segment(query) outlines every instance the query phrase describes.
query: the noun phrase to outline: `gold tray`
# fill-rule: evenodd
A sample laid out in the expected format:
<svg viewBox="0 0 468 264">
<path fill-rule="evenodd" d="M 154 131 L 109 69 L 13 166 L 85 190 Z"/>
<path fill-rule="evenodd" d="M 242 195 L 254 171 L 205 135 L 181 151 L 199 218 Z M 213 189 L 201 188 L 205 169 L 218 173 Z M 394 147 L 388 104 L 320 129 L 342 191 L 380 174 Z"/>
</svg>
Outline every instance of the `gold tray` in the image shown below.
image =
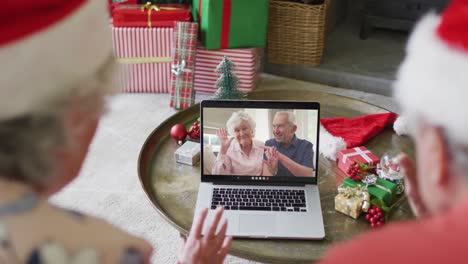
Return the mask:
<svg viewBox="0 0 468 264">
<path fill-rule="evenodd" d="M 175 124 L 180 123 L 188 125 L 194 122 L 199 116 L 199 105 L 197 104 L 172 116 L 159 125 L 148 137 L 141 150 L 138 163 L 138 171 L 140 180 L 145 192 L 163 218 L 183 234 L 187 234 L 192 222 L 200 178 L 200 167 L 198 162 L 194 167 L 174 162 L 174 153 L 178 146 L 169 136 L 171 127 Z M 272 263 L 310 263 L 321 258 L 329 246 L 339 241 L 347 240 L 371 228 L 364 219 L 355 220 L 334 210 L 334 198 L 337 193 L 337 167 L 335 163 L 322 157 L 319 160 L 318 182 L 321 195 L 321 203 L 325 226 L 326 239 L 318 241 L 235 239 L 230 254 L 248 259 Z M 367 114 L 382 113 L 389 111 L 378 106 L 350 98 L 323 92 L 286 90 L 264 91 L 253 91 L 248 95 L 248 99 L 267 100 L 294 100 L 317 101 L 321 103 L 321 117 L 354 117 Z M 408 138 L 397 136 L 390 127 L 368 142 L 365 146 L 378 156 L 391 149 L 395 148 L 414 156 L 413 145 Z M 412 218 L 413 216 L 406 201 L 395 210 L 390 219 L 391 222 Z"/>
</svg>

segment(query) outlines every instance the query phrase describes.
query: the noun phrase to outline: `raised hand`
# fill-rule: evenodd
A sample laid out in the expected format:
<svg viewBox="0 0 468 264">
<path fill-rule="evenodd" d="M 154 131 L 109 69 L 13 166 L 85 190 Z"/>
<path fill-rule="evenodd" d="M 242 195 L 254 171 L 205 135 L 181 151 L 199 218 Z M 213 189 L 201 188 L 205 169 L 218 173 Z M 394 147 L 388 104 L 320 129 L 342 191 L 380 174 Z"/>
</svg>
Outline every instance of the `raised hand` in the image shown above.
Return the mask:
<svg viewBox="0 0 468 264">
<path fill-rule="evenodd" d="M 276 175 L 278 169 L 279 151 L 274 147 L 264 147 L 265 151 L 265 155 L 267 159 L 265 161 L 266 165 L 267 165 L 270 171 L 273 175 Z"/>
<path fill-rule="evenodd" d="M 207 234 L 204 236 L 201 235 L 204 222 L 208 213 L 208 209 L 203 210 L 192 226 L 189 236 L 186 240 L 184 238 L 180 253 L 179 251 L 178 263 L 183 264 L 189 263 L 198 264 L 205 263 L 222 264 L 231 246 L 232 240 L 232 236 L 226 236 L 227 224 L 227 220 L 223 221 L 217 233 L 216 231 L 220 222 L 223 211 L 223 207 L 219 207 L 216 211 L 213 221 L 209 227 Z"/>
<path fill-rule="evenodd" d="M 417 170 L 413 160 L 406 155 L 402 155 L 399 159 L 399 163 L 402 170 L 405 176 L 405 192 L 408 198 L 411 207 L 414 214 L 419 217 L 425 216 L 429 214 L 429 213 L 421 198 L 418 187 Z"/>
<path fill-rule="evenodd" d="M 234 137 L 229 138 L 227 134 L 227 132 L 225 128 L 219 128 L 216 133 L 220 142 L 220 154 L 221 154 L 225 155 L 234 138 Z"/>
</svg>

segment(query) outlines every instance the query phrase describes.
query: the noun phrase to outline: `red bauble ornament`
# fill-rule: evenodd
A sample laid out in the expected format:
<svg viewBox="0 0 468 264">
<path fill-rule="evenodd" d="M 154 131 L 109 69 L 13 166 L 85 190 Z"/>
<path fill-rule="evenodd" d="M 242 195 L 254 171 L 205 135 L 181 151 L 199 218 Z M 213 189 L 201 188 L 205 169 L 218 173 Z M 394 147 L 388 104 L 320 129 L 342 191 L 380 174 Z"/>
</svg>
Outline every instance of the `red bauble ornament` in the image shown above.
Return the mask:
<svg viewBox="0 0 468 264">
<path fill-rule="evenodd" d="M 198 122 L 194 122 L 188 133 L 189 137 L 192 139 L 199 139 L 200 137 L 200 127 Z"/>
<path fill-rule="evenodd" d="M 381 227 L 385 222 L 384 216 L 383 216 L 381 208 L 378 207 L 374 205 L 372 205 L 365 218 L 366 218 L 367 221 L 370 222 L 372 228 Z"/>
<path fill-rule="evenodd" d="M 180 124 L 175 124 L 171 129 L 170 134 L 171 138 L 172 138 L 177 141 L 184 141 L 188 133 L 187 130 L 184 125 Z"/>
</svg>

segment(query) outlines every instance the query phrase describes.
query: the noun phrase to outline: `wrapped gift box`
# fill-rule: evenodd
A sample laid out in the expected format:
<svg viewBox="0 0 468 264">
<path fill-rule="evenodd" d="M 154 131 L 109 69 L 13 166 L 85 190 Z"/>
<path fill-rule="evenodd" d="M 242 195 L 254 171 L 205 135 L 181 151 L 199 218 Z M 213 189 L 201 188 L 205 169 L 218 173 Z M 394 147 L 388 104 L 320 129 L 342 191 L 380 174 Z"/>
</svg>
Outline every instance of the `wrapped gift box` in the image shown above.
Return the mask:
<svg viewBox="0 0 468 264">
<path fill-rule="evenodd" d="M 364 208 L 366 212 L 370 204 L 368 200 L 369 198 L 369 193 L 365 190 L 364 190 L 359 187 L 339 187 L 338 190 L 339 193 L 335 196 L 335 210 L 345 214 L 355 219 L 359 217 Z"/>
<path fill-rule="evenodd" d="M 194 82 L 195 60 L 198 27 L 198 23 L 182 22 L 177 22 L 174 31 L 173 59 L 172 68 L 170 100 L 170 106 L 176 109 L 182 109 L 190 107 L 194 102 Z"/>
<path fill-rule="evenodd" d="M 175 158 L 176 162 L 183 163 L 183 164 L 192 165 L 192 166 L 198 162 L 200 158 L 200 143 L 189 141 L 187 141 L 180 147 L 175 151 Z"/>
<path fill-rule="evenodd" d="M 137 0 L 108 0 L 108 3 L 109 13 L 112 14 L 114 9 L 118 6 L 124 4 L 137 4 Z"/>
<path fill-rule="evenodd" d="M 170 89 L 173 35 L 173 28 L 123 28 L 113 27 L 113 44 L 115 56 L 121 65 L 120 71 L 117 77 L 117 81 L 124 92 L 145 93 L 169 93 Z"/>
<path fill-rule="evenodd" d="M 208 49 L 244 48 L 247 47 L 265 47 L 266 41 L 267 28 L 269 4 L 269 0 L 198 0 L 194 0 L 192 6 L 193 16 L 200 25 L 202 42 L 204 47 Z"/>
<path fill-rule="evenodd" d="M 375 167 L 379 163 L 380 159 L 365 147 L 361 146 L 362 147 L 357 147 L 343 150 L 339 152 L 337 157 L 338 159 L 338 168 L 345 173 L 347 173 L 348 168 L 352 165 L 353 161 L 367 165 L 370 167 Z"/>
<path fill-rule="evenodd" d="M 390 206 L 396 198 L 398 190 L 397 185 L 389 181 L 379 178 L 378 177 L 376 184 L 368 187 L 368 191 L 372 198 L 377 198 L 381 200 L 388 206 Z M 350 178 L 345 178 L 343 182 L 343 187 L 354 187 L 358 185 L 365 186 L 364 182 L 360 182 L 355 181 Z"/>
<path fill-rule="evenodd" d="M 184 21 L 188 22 L 191 21 L 191 15 L 190 8 L 185 5 L 179 5 L 173 4 L 169 5 L 120 5 L 114 8 L 112 13 L 113 19 L 113 25 L 116 27 L 174 27 L 174 23 L 177 21 Z"/>
<path fill-rule="evenodd" d="M 238 91 L 247 92 L 253 90 L 257 85 L 259 77 L 259 73 L 261 66 L 261 61 L 262 49 L 258 48 L 236 49 L 207 50 L 200 45 L 199 45 L 197 49 L 196 59 L 195 80 L 195 90 L 197 93 L 214 94 L 217 89 L 215 84 L 220 75 L 216 72 L 216 68 L 222 60 L 224 56 L 228 57 L 236 66 L 235 73 L 239 80 Z"/>
</svg>

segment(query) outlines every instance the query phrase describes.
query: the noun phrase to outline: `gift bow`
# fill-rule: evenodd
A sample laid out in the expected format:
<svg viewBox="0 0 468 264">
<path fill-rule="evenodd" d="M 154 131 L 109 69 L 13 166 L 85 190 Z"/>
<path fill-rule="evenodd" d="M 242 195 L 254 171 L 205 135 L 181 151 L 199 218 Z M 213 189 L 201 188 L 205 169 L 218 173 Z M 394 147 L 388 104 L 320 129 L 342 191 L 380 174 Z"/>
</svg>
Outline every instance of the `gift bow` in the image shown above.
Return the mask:
<svg viewBox="0 0 468 264">
<path fill-rule="evenodd" d="M 362 202 L 362 206 L 361 204 L 362 211 L 367 212 L 370 206 L 370 196 L 366 188 L 362 188 L 360 187 L 362 186 L 358 185 L 356 187 L 352 188 L 348 186 L 349 187 L 341 187 L 343 186 L 338 187 L 338 193 L 343 195 L 347 199 L 355 197 L 358 198 L 362 196 L 363 201 Z"/>
<path fill-rule="evenodd" d="M 183 74 L 185 72 L 191 72 L 192 70 L 184 68 L 186 67 L 186 62 L 187 61 L 183 60 L 178 64 L 176 64 L 172 65 L 172 72 L 176 77 L 176 83 L 175 96 L 176 100 L 175 102 L 175 106 L 177 109 L 180 108 L 180 103 L 181 105 L 180 98 L 180 94 L 181 90 L 180 86 L 182 82 L 181 82 L 180 78 Z"/>
<path fill-rule="evenodd" d="M 347 159 L 353 156 L 362 156 L 369 164 L 369 166 L 373 166 L 373 162 L 371 158 L 366 154 L 371 153 L 369 150 L 363 150 L 359 147 L 355 147 L 354 149 L 353 147 L 354 152 L 348 153 L 343 155 L 342 162 L 345 163 L 346 163 Z"/>
<path fill-rule="evenodd" d="M 384 186 L 381 185 L 377 183 L 377 179 L 378 179 L 376 175 L 372 174 L 370 175 L 365 176 L 362 180 L 363 183 L 366 184 L 365 188 L 367 188 L 369 186 L 374 186 L 385 191 L 390 194 L 392 193 L 392 191 Z"/>
<path fill-rule="evenodd" d="M 152 27 L 151 16 L 152 10 L 154 10 L 158 12 L 162 10 L 184 10 L 184 8 L 172 7 L 158 7 L 157 5 L 153 5 L 151 2 L 147 2 L 146 4 L 141 7 L 141 11 L 143 12 L 147 11 L 148 13 L 148 27 Z"/>
<path fill-rule="evenodd" d="M 178 64 L 172 65 L 172 71 L 176 76 L 180 76 L 185 72 L 192 72 L 190 71 L 192 70 L 184 68 L 186 67 L 186 61 L 184 60 L 182 60 L 180 64 Z"/>
</svg>

